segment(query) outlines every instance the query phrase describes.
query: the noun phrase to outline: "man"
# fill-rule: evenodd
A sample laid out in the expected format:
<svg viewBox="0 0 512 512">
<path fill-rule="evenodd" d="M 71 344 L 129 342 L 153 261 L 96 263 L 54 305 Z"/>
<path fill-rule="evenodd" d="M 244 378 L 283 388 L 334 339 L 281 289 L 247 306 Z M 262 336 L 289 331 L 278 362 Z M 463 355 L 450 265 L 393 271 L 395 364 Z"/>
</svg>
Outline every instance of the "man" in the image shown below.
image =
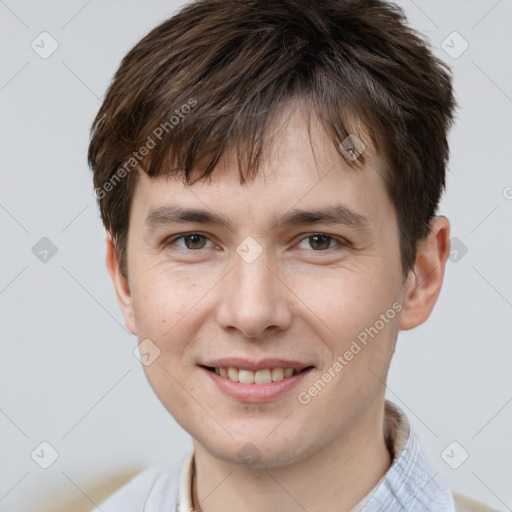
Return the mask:
<svg viewBox="0 0 512 512">
<path fill-rule="evenodd" d="M 385 382 L 399 331 L 415 328 L 429 317 L 440 292 L 449 250 L 449 219 L 435 215 L 444 186 L 448 151 L 447 136 L 456 106 L 448 68 L 431 54 L 427 44 L 408 27 L 400 8 L 379 0 L 234 0 L 201 0 L 189 4 L 142 39 L 122 61 L 94 123 L 89 155 L 99 207 L 107 233 L 107 265 L 127 327 L 138 338 L 147 378 L 164 407 L 192 437 L 194 447 L 177 475 L 157 466 L 144 471 L 99 507 L 103 511 L 338 511 L 421 511 L 490 510 L 450 491 L 430 467 L 403 411 L 385 397 Z"/>
</svg>

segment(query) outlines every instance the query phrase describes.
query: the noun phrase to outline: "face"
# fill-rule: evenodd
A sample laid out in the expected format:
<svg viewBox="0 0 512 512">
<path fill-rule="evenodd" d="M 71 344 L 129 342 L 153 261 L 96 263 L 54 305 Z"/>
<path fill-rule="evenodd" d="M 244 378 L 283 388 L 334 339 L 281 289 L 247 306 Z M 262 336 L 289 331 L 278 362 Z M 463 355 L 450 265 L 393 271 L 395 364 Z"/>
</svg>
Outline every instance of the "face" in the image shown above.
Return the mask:
<svg viewBox="0 0 512 512">
<path fill-rule="evenodd" d="M 353 170 L 340 156 L 318 124 L 311 124 L 311 142 L 304 117 L 297 110 L 277 133 L 271 156 L 256 179 L 241 185 L 235 158 L 227 152 L 210 179 L 187 186 L 175 179 L 151 179 L 142 173 L 132 201 L 128 242 L 128 281 L 116 285 L 128 328 L 160 355 L 144 369 L 153 390 L 176 421 L 208 452 L 221 460 L 237 462 L 246 450 L 258 451 L 259 466 L 271 467 L 299 461 L 319 451 L 356 428 L 368 428 L 368 412 L 382 407 L 383 387 L 397 335 L 403 294 L 397 222 L 393 206 L 386 195 L 378 159 L 368 145 L 365 151 L 366 167 Z M 299 365 L 310 369 L 272 384 L 233 384 L 205 367 L 230 364 L 221 358 L 240 358 L 233 367 L 262 363 L 268 368 Z M 195 209 L 224 218 L 229 226 L 198 217 L 181 220 L 159 208 Z M 336 211 L 341 212 L 336 221 L 296 215 L 297 211 Z M 280 370 L 260 372 L 261 379 L 274 375 L 279 380 Z M 244 392 L 250 385 L 261 391 Z"/>
</svg>

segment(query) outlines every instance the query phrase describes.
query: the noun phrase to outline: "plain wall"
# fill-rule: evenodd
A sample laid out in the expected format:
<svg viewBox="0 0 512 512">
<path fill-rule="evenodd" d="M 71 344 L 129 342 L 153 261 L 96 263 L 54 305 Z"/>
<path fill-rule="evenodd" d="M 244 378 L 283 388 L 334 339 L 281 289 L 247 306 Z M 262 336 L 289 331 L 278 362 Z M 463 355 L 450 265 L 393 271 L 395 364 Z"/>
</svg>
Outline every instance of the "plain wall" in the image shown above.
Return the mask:
<svg viewBox="0 0 512 512">
<path fill-rule="evenodd" d="M 3 244 L 0 271 L 0 317 L 2 333 L 0 347 L 0 510 L 9 512 L 88 511 L 146 466 L 169 461 L 177 468 L 192 445 L 187 433 L 181 430 L 154 395 L 133 352 L 138 342 L 125 328 L 104 263 L 105 237 L 93 194 L 92 177 L 86 163 L 89 129 L 107 86 L 125 53 L 152 28 L 175 12 L 182 1 L 48 1 L 8 0 L 0 3 L 0 66 L 1 149 L 0 224 Z M 412 25 L 430 38 L 436 53 L 452 67 L 459 110 L 450 138 L 451 152 L 447 188 L 439 213 L 450 219 L 457 252 L 448 263 L 439 301 L 427 322 L 412 331 L 401 332 L 389 375 L 387 397 L 404 409 L 432 464 L 450 487 L 503 511 L 512 507 L 511 433 L 512 425 L 511 337 L 509 327 L 512 312 L 512 174 L 509 160 L 512 112 L 512 70 L 510 65 L 512 1 L 466 1 L 419 0 L 401 2 Z M 46 470 L 36 464 L 30 454 L 46 441 L 58 451 L 58 459 Z M 455 440 L 470 456 L 458 469 L 452 469 L 440 455 Z M 442 50 L 442 42 L 455 30 L 470 44 L 457 59 Z M 55 52 L 44 60 L 30 45 L 45 30 L 59 45 Z M 35 256 L 32 249 L 46 236 L 58 251 L 44 263 Z M 460 49 L 461 40 L 451 38 L 452 53 Z M 51 39 L 45 39 L 46 52 L 51 48 Z"/>
</svg>

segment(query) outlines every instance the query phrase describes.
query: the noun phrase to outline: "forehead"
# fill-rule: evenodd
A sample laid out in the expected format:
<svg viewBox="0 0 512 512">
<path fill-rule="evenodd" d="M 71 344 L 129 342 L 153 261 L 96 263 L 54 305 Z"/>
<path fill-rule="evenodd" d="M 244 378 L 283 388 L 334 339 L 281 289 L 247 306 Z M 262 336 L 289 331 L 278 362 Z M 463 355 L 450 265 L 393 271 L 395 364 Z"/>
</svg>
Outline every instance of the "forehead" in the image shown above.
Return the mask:
<svg viewBox="0 0 512 512">
<path fill-rule="evenodd" d="M 382 176 L 383 165 L 362 129 L 350 136 L 359 145 L 355 150 L 363 150 L 365 166 L 350 167 L 342 155 L 351 156 L 345 151 L 340 154 L 317 120 L 312 116 L 310 125 L 299 109 L 285 112 L 274 121 L 268 132 L 268 139 L 271 143 L 255 179 L 241 183 L 235 150 L 231 148 L 224 153 L 210 177 L 186 186 L 181 178 L 165 177 L 150 178 L 141 170 L 132 202 L 132 211 L 137 210 L 137 218 L 146 218 L 154 212 L 167 206 L 196 207 L 220 213 L 226 218 L 258 218 L 265 217 L 274 224 L 282 213 L 296 209 L 314 209 L 319 206 L 344 205 L 352 211 L 370 219 L 378 219 L 383 209 L 389 206 Z"/>
</svg>

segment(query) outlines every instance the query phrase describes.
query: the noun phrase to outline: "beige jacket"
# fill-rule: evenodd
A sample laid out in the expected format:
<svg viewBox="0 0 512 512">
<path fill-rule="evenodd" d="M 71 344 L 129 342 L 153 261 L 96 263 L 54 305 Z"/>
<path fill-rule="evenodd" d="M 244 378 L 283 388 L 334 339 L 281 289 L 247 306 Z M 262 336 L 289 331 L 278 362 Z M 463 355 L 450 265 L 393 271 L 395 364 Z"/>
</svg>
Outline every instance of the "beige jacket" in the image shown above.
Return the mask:
<svg viewBox="0 0 512 512">
<path fill-rule="evenodd" d="M 451 490 L 452 495 L 458 512 L 499 512 L 487 506 L 453 490 Z"/>
</svg>

